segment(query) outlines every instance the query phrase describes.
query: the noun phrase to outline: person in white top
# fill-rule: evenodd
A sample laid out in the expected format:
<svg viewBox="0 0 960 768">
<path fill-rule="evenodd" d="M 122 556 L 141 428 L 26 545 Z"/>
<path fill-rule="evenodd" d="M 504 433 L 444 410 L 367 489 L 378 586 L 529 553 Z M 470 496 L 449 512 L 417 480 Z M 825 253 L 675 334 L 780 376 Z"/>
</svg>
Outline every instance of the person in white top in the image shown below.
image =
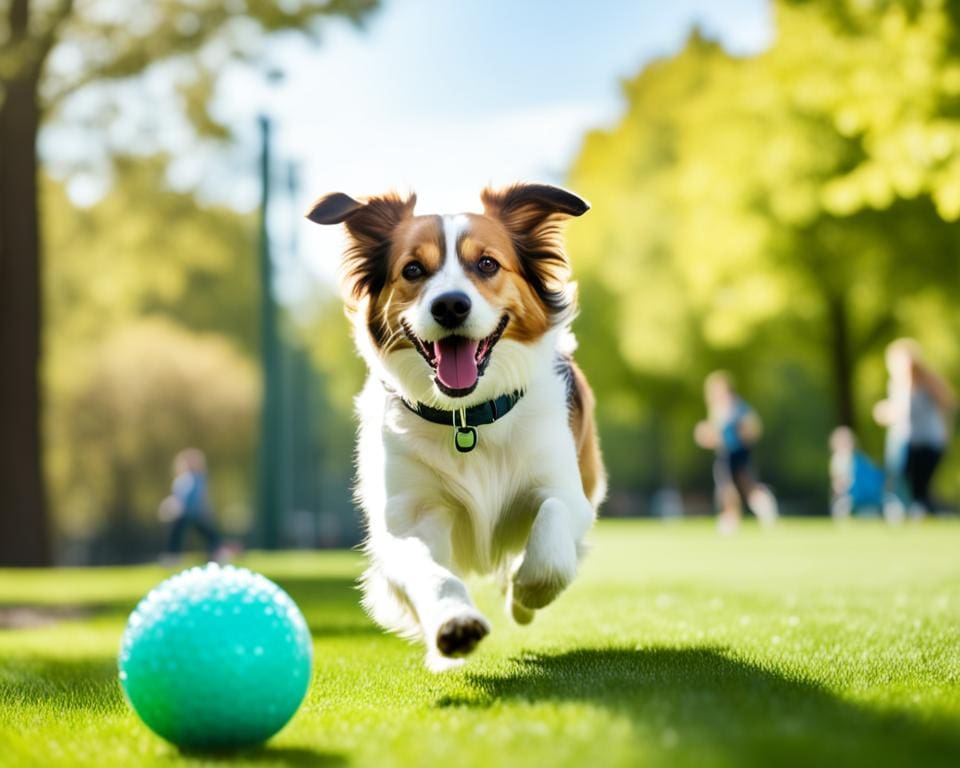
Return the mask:
<svg viewBox="0 0 960 768">
<path fill-rule="evenodd" d="M 925 363 L 919 343 L 911 339 L 898 339 L 890 344 L 886 351 L 886 364 L 889 374 L 888 397 L 875 405 L 873 415 L 878 424 L 887 428 L 886 443 L 886 468 L 895 493 L 911 506 L 911 513 L 921 515 L 934 510 L 929 488 L 935 471 L 949 444 L 956 407 L 956 399 L 950 385 Z"/>
</svg>

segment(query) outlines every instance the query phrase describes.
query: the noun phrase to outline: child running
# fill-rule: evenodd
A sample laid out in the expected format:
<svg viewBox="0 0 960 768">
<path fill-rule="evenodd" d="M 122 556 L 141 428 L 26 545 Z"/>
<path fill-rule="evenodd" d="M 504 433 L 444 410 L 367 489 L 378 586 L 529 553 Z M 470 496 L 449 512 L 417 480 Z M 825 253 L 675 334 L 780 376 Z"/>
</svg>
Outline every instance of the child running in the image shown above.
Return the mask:
<svg viewBox="0 0 960 768">
<path fill-rule="evenodd" d="M 190 527 L 195 528 L 205 539 L 209 560 L 221 561 L 229 558 L 229 551 L 221 545 L 221 539 L 214 522 L 208 499 L 207 486 L 206 459 L 203 452 L 195 448 L 188 448 L 179 452 L 174 459 L 174 477 L 171 495 L 161 503 L 159 513 L 162 521 L 172 522 L 167 552 L 161 561 L 173 565 L 180 559 L 186 533 Z"/>
<path fill-rule="evenodd" d="M 731 375 L 724 371 L 716 371 L 707 376 L 704 387 L 708 418 L 695 426 L 694 439 L 702 448 L 715 451 L 714 474 L 718 512 L 718 530 L 726 535 L 735 532 L 742 518 L 741 503 L 745 503 L 763 525 L 770 526 L 776 522 L 778 515 L 778 505 L 770 489 L 756 480 L 751 467 L 751 450 L 762 434 L 762 424 L 755 411 L 736 393 Z"/>
</svg>

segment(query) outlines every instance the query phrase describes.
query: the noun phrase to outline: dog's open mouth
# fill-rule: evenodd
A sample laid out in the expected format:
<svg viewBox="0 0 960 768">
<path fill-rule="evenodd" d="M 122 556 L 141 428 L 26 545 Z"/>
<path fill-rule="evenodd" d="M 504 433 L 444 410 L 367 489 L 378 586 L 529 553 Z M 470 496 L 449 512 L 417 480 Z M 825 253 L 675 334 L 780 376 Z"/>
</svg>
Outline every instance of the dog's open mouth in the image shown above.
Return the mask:
<svg viewBox="0 0 960 768">
<path fill-rule="evenodd" d="M 404 332 L 422 356 L 435 372 L 435 382 L 440 391 L 449 396 L 460 397 L 468 395 L 476 388 L 479 378 L 484 372 L 489 362 L 492 350 L 503 334 L 508 322 L 508 316 L 504 314 L 494 332 L 485 338 L 478 340 L 456 335 L 451 335 L 433 342 L 420 339 L 405 322 L 400 320 Z"/>
</svg>

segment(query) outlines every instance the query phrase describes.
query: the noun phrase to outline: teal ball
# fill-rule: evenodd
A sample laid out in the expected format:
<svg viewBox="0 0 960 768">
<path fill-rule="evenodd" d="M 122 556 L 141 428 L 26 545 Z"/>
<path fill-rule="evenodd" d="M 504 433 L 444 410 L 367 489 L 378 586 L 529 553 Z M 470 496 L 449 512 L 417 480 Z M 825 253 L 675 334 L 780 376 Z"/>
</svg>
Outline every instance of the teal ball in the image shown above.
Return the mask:
<svg viewBox="0 0 960 768">
<path fill-rule="evenodd" d="M 118 674 L 125 696 L 142 721 L 159 736 L 185 749 L 222 750 L 259 745 L 280 730 L 300 707 L 311 679 L 312 645 L 309 629 L 300 610 L 286 592 L 263 576 L 246 569 L 210 564 L 186 570 L 164 581 L 143 598 L 129 618 L 121 645 Z"/>
</svg>

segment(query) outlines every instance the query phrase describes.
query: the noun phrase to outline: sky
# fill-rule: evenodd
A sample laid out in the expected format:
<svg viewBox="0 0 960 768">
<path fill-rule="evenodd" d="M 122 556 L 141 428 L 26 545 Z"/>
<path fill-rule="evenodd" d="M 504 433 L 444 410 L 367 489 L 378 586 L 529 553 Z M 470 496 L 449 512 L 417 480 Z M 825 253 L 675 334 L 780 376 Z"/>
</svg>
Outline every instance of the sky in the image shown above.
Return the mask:
<svg viewBox="0 0 960 768">
<path fill-rule="evenodd" d="M 637 72 L 645 62 L 679 49 L 695 23 L 734 53 L 753 53 L 766 47 L 771 34 L 766 4 L 760 0 L 606 0 L 591 3 L 580 0 L 457 0 L 389 0 L 362 32 L 342 24 L 329 30 L 319 48 L 291 45 L 274 59 L 288 75 L 274 98 L 281 142 L 305 162 L 304 181 L 318 192 L 340 189 L 353 194 L 370 194 L 391 186 L 416 188 L 426 209 L 474 206 L 480 185 L 526 178 L 561 181 L 585 130 L 614 121 L 621 107 L 620 80 Z"/>
<path fill-rule="evenodd" d="M 259 203 L 257 115 L 266 113 L 272 119 L 277 172 L 271 220 L 281 295 L 293 298 L 306 276 L 334 285 L 344 238 L 338 228 L 321 228 L 302 219 L 312 199 L 336 190 L 360 197 L 393 189 L 418 192 L 418 214 L 477 210 L 482 187 L 526 180 L 562 184 L 587 130 L 614 124 L 623 108 L 621 84 L 652 60 L 679 50 L 695 26 L 735 55 L 753 55 L 770 45 L 774 30 L 767 0 L 383 0 L 381 6 L 358 27 L 340 19 L 324 20 L 319 43 L 291 33 L 266 44 L 262 67 L 225 66 L 210 111 L 239 139 L 226 148 L 196 144 L 188 122 L 178 109 L 158 108 L 176 98 L 177 63 L 149 68 L 143 77 L 77 93 L 63 108 L 63 118 L 41 134 L 41 152 L 55 176 L 69 179 L 68 190 L 75 204 L 91 205 L 110 188 L 109 146 L 133 148 L 143 153 L 166 152 L 172 159 L 168 175 L 175 188 L 197 190 L 203 199 L 250 211 Z M 77 51 L 58 45 L 50 66 L 70 71 Z M 298 189 L 288 193 L 284 177 L 289 165 L 297 168 Z M 282 80 L 267 86 L 266 70 L 283 72 Z M 124 106 L 116 115 L 110 100 Z"/>
<path fill-rule="evenodd" d="M 614 123 L 622 109 L 621 80 L 636 74 L 646 62 L 679 50 L 695 25 L 734 54 L 747 55 L 761 51 L 771 42 L 772 24 L 766 0 L 462 0 L 385 0 L 384 6 L 359 29 L 344 23 L 328 24 L 318 47 L 294 39 L 273 47 L 269 55 L 286 76 L 280 86 L 256 96 L 275 119 L 277 149 L 300 165 L 298 204 L 304 210 L 312 199 L 332 190 L 359 196 L 395 189 L 417 191 L 419 213 L 476 210 L 483 186 L 529 179 L 561 184 L 586 130 Z M 298 235 L 303 256 L 317 274 L 330 279 L 335 273 L 341 235 L 307 223 Z M 238 81 L 222 90 L 252 93 L 249 82 Z"/>
<path fill-rule="evenodd" d="M 151 68 L 143 78 L 80 94 L 67 105 L 63 125 L 46 129 L 40 147 L 47 159 L 93 167 L 92 173 L 74 173 L 68 188 L 75 202 L 90 204 L 105 192 L 109 174 L 95 171 L 110 165 L 71 125 L 99 125 L 113 144 L 168 152 L 173 158 L 169 176 L 175 187 L 198 189 L 202 197 L 249 210 L 259 203 L 257 114 L 271 116 L 278 172 L 272 221 L 281 295 L 292 296 L 308 274 L 334 284 L 343 242 L 339 228 L 321 228 L 301 218 L 313 199 L 335 190 L 359 197 L 393 189 L 418 192 L 418 213 L 476 211 L 482 187 L 524 180 L 561 184 L 587 130 L 614 124 L 623 108 L 621 84 L 653 59 L 677 52 L 695 26 L 735 55 L 751 55 L 769 46 L 773 33 L 768 0 L 384 0 L 360 28 L 338 19 L 325 21 L 319 44 L 290 33 L 267 44 L 261 69 L 230 65 L 223 72 L 210 111 L 240 139 L 224 151 L 207 149 L 190 142 L 191 127 L 176 110 L 157 109 L 173 93 L 175 65 Z M 103 120 L 110 91 L 126 106 L 122 118 Z M 289 165 L 297 166 L 298 189 L 284 193 L 282 173 Z M 52 64 L 69 69 L 71 49 L 60 46 Z M 267 86 L 264 70 L 282 71 L 280 83 Z"/>
</svg>

